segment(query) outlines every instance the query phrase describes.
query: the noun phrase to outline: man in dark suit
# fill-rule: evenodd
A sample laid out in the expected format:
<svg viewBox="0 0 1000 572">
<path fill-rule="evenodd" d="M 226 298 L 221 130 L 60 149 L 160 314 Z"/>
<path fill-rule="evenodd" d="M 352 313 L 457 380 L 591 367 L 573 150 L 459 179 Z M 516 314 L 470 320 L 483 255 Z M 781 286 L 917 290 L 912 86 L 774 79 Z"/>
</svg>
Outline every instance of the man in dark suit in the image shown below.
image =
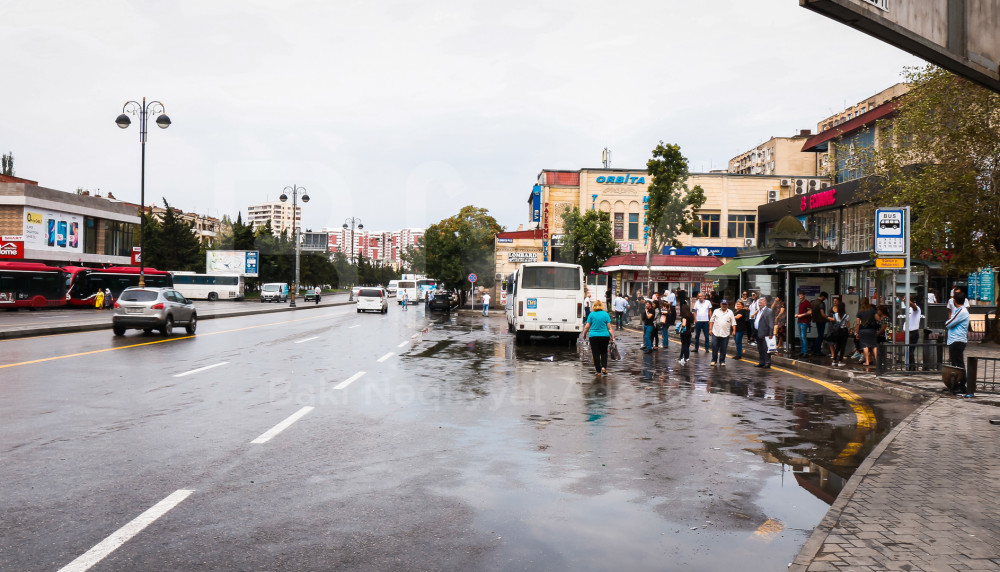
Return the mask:
<svg viewBox="0 0 1000 572">
<path fill-rule="evenodd" d="M 767 297 L 762 295 L 757 301 L 759 308 L 754 320 L 754 326 L 756 332 L 759 361 L 756 367 L 763 368 L 771 368 L 771 359 L 767 349 L 767 344 L 766 337 L 773 336 L 774 322 L 774 317 L 772 312 L 767 303 Z"/>
</svg>

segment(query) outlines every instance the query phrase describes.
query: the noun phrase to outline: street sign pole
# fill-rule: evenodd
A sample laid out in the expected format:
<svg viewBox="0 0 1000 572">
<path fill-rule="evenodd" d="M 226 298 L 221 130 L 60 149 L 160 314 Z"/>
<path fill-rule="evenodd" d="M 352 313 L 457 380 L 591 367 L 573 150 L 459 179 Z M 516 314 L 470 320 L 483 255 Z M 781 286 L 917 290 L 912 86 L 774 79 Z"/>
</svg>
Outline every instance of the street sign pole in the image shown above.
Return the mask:
<svg viewBox="0 0 1000 572">
<path fill-rule="evenodd" d="M 910 241 L 910 206 L 904 207 L 904 225 L 906 269 L 906 275 L 905 282 L 906 294 L 904 298 L 905 302 L 905 311 L 904 313 L 906 326 L 904 328 L 904 341 L 906 345 L 904 347 L 904 359 L 909 366 L 911 349 L 909 345 L 909 335 L 908 331 L 910 307 L 913 302 L 911 298 L 911 264 Z"/>
</svg>

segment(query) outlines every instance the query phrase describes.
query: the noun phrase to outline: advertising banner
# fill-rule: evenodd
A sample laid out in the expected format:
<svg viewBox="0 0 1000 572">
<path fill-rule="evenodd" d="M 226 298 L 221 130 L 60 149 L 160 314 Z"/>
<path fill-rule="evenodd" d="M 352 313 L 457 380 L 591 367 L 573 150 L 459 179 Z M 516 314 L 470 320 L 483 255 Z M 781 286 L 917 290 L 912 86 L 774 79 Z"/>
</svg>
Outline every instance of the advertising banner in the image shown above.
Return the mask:
<svg viewBox="0 0 1000 572">
<path fill-rule="evenodd" d="M 23 242 L 25 248 L 47 251 L 83 253 L 82 233 L 83 217 L 78 215 L 27 207 L 25 211 Z"/>
<path fill-rule="evenodd" d="M 206 252 L 206 273 L 237 273 L 249 277 L 254 277 L 258 276 L 259 251 L 240 251 L 218 250 L 210 250 Z"/>
</svg>

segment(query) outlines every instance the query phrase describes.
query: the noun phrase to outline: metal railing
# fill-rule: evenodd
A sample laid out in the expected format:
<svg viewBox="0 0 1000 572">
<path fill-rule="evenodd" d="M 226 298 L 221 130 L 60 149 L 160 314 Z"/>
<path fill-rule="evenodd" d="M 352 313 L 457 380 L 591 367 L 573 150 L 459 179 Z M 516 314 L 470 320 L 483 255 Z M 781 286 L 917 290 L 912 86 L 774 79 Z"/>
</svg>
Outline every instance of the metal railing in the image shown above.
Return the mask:
<svg viewBox="0 0 1000 572">
<path fill-rule="evenodd" d="M 936 373 L 941 372 L 944 361 L 944 350 L 943 339 L 929 339 L 917 344 L 885 343 L 879 345 L 876 363 L 876 374 L 880 376 L 890 372 L 923 373 Z M 909 352 L 907 357 L 907 348 Z"/>
<path fill-rule="evenodd" d="M 967 385 L 970 393 L 1000 393 L 1000 358 L 976 357 L 967 357 Z"/>
</svg>

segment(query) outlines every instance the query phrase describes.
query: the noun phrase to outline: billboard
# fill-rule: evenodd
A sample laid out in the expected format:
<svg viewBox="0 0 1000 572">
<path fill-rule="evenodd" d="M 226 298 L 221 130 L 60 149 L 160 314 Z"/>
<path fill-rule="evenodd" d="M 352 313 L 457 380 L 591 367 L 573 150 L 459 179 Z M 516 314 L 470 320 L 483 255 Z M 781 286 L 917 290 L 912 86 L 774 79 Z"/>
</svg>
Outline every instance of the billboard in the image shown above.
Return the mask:
<svg viewBox="0 0 1000 572">
<path fill-rule="evenodd" d="M 23 247 L 32 249 L 53 252 L 68 252 L 83 253 L 82 231 L 83 227 L 83 216 L 56 211 L 26 207 L 24 212 L 23 237 Z"/>
<path fill-rule="evenodd" d="M 239 251 L 217 250 L 210 250 L 206 252 L 206 273 L 237 273 L 249 277 L 254 277 L 258 276 L 259 251 Z"/>
<path fill-rule="evenodd" d="M 20 259 L 24 257 L 23 236 L 17 235 L 13 235 L 9 236 L 5 235 L 0 238 L 0 259 Z"/>
</svg>

